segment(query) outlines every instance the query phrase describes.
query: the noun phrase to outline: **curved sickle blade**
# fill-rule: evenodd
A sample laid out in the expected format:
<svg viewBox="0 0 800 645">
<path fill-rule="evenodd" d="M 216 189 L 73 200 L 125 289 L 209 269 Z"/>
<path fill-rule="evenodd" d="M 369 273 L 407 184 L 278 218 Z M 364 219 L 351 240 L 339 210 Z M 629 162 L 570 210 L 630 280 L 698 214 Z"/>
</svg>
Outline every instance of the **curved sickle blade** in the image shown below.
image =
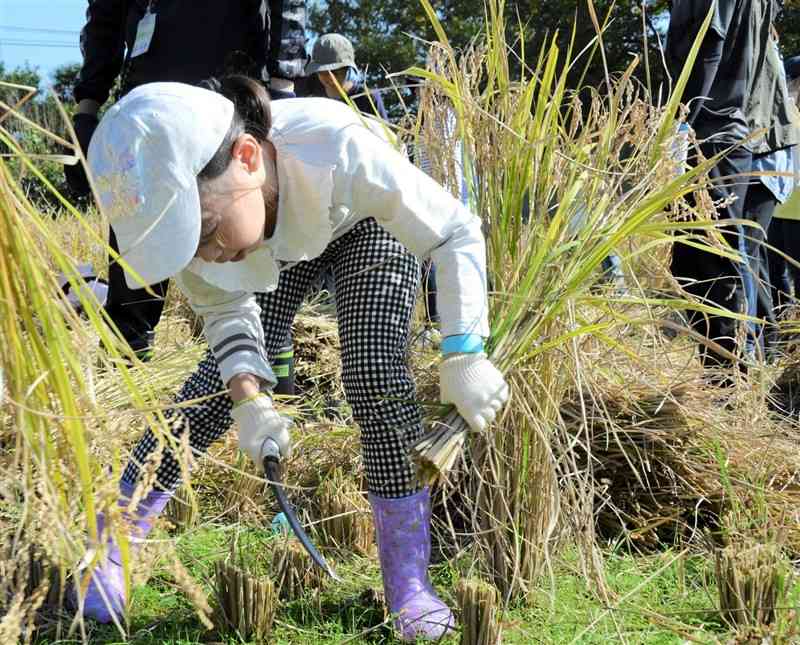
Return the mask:
<svg viewBox="0 0 800 645">
<path fill-rule="evenodd" d="M 274 457 L 264 457 L 263 462 L 264 471 L 280 507 L 293 531 L 314 562 L 332 578 L 338 582 L 342 581 L 311 541 L 298 520 L 294 509 L 290 503 L 281 484 L 281 479 L 279 463 Z"/>
</svg>

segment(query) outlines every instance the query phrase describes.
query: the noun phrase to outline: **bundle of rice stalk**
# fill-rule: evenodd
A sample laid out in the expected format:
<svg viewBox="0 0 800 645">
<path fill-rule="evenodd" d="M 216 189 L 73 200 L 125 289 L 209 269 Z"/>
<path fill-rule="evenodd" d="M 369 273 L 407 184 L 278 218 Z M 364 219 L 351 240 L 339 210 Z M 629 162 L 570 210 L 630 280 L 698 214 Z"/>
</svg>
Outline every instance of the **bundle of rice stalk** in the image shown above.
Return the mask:
<svg viewBox="0 0 800 645">
<path fill-rule="evenodd" d="M 4 466 L 0 490 L 20 491 L 9 499 L 8 514 L 18 518 L 10 545 L 22 562 L 31 546 L 86 589 L 88 571 L 76 572 L 88 546 L 98 546 L 96 515 L 116 495 L 108 481 L 118 481 L 120 466 L 119 453 L 112 460 L 101 460 L 93 451 L 92 438 L 111 434 L 115 418 L 96 401 L 96 366 L 86 361 L 86 347 L 96 346 L 98 336 L 110 349 L 106 363 L 119 362 L 118 378 L 131 406 L 154 427 L 163 423 L 153 391 L 145 385 L 134 383 L 113 341 L 115 336 L 96 300 L 88 297 L 74 259 L 65 253 L 60 241 L 49 227 L 50 219 L 37 211 L 12 173 L 5 159 L 0 159 L 0 371 L 3 377 L 2 405 L 9 424 L 3 424 L 3 444 L 9 448 L 9 461 Z M 0 127 L 0 143 L 13 157 L 13 161 L 39 180 L 84 228 L 86 237 L 106 246 L 96 230 L 56 192 L 5 126 L 9 119 L 18 120 L 60 145 L 75 147 L 4 106 L 8 110 Z M 6 614 L 8 599 L 23 598 L 15 613 L 32 606 L 12 576 L 0 579 L 0 613 Z M 68 303 L 58 283 L 56 271 L 64 274 L 78 296 L 87 321 L 83 322 Z M 112 519 L 110 529 L 116 531 L 124 570 L 129 572 L 129 551 L 126 535 Z M 99 561 L 93 558 L 90 567 Z"/>
<path fill-rule="evenodd" d="M 331 548 L 340 549 L 366 556 L 375 551 L 374 526 L 370 510 L 360 487 L 354 479 L 337 468 L 321 484 L 317 491 L 320 519 L 316 527 L 316 533 L 321 537 L 322 543 Z"/>
<path fill-rule="evenodd" d="M 178 489 L 173 497 L 169 502 L 165 510 L 165 514 L 170 523 L 174 525 L 179 532 L 184 532 L 192 528 L 196 525 L 198 517 L 198 509 L 196 497 L 192 491 L 185 486 Z"/>
<path fill-rule="evenodd" d="M 760 627 L 772 624 L 778 611 L 786 611 L 791 605 L 790 599 L 792 587 L 796 582 L 792 567 L 782 552 L 781 545 L 774 542 L 760 542 L 740 536 L 731 540 L 724 548 L 715 550 L 715 576 L 718 589 L 719 611 L 725 621 L 733 627 Z"/>
<path fill-rule="evenodd" d="M 498 590 L 493 586 L 478 579 L 462 579 L 457 586 L 456 593 L 461 614 L 460 621 L 462 630 L 460 641 L 461 645 L 499 645 L 502 641 L 502 626 L 499 620 L 499 615 L 502 610 Z"/>
<path fill-rule="evenodd" d="M 612 343 L 608 333 L 621 323 L 607 294 L 592 294 L 602 260 L 615 251 L 627 262 L 641 252 L 648 254 L 682 236 L 714 253 L 735 257 L 735 252 L 718 245 L 716 234 L 706 240 L 695 231 L 716 226 L 711 218 L 680 225 L 663 214 L 683 196 L 703 187 L 711 160 L 677 176 L 670 152 L 680 96 L 699 46 L 698 41 L 669 101 L 662 109 L 649 105 L 631 79 L 637 60 L 618 78 L 607 78 L 606 95 L 587 87 L 584 93 L 567 91 L 567 77 L 576 60 L 570 49 L 560 53 L 555 40 L 544 45 L 536 62 L 520 61 L 517 74 L 507 62 L 520 54 L 508 41 L 503 0 L 488 1 L 483 40 L 458 60 L 429 1 L 421 0 L 435 29 L 443 59 L 438 74 L 414 67 L 404 73 L 425 78 L 441 105 L 423 98 L 419 113 L 450 109 L 464 145 L 464 164 L 472 208 L 484 219 L 491 294 L 489 355 L 510 383 L 512 398 L 492 430 L 471 443 L 477 534 L 486 571 L 505 597 L 524 595 L 544 568 L 560 518 L 586 537 L 584 553 L 588 568 L 597 569 L 592 520 L 592 484 L 584 466 L 564 457 L 573 442 L 558 414 L 564 394 L 581 384 L 580 344 L 586 337 Z M 457 460 L 465 439 L 466 425 L 454 414 L 448 415 L 411 451 L 425 482 L 444 477 Z M 428 148 L 442 138 L 425 130 L 423 121 L 419 144 Z M 665 298 L 628 297 L 643 307 L 665 304 Z"/>
<path fill-rule="evenodd" d="M 245 641 L 268 642 L 272 633 L 278 600 L 272 580 L 267 575 L 259 576 L 246 571 L 227 561 L 216 561 L 215 566 L 215 590 L 221 622 Z"/>
<path fill-rule="evenodd" d="M 287 601 L 297 600 L 312 591 L 321 589 L 325 581 L 325 575 L 314 564 L 308 553 L 296 539 L 288 538 L 284 540 L 279 540 L 272 550 L 272 561 L 271 568 L 272 576 L 281 599 Z"/>
</svg>

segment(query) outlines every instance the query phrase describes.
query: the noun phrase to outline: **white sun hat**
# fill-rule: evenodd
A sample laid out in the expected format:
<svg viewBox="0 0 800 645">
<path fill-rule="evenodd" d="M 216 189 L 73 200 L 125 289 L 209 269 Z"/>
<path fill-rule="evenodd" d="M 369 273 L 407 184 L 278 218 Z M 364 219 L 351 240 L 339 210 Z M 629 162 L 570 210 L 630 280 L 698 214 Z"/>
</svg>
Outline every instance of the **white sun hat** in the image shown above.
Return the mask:
<svg viewBox="0 0 800 645">
<path fill-rule="evenodd" d="M 201 228 L 201 215 L 197 176 L 218 150 L 231 126 L 234 113 L 233 103 L 219 94 L 199 87 L 177 83 L 153 83 L 139 86 L 107 111 L 91 140 L 88 161 L 103 213 L 107 216 L 117 238 L 120 254 L 142 281 L 125 271 L 126 283 L 132 288 L 155 284 L 177 274 L 190 263 L 198 248 Z"/>
</svg>

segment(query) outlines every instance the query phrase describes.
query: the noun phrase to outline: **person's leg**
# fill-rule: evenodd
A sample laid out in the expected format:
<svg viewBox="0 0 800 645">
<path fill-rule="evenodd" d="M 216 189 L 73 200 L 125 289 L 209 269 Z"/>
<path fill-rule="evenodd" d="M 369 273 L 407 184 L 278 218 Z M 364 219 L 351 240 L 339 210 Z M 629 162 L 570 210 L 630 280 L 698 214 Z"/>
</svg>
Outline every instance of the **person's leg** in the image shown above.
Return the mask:
<svg viewBox="0 0 800 645">
<path fill-rule="evenodd" d="M 671 263 L 671 271 L 687 293 L 712 305 L 732 312 L 741 313 L 746 310 L 745 281 L 746 273 L 740 263 L 677 241 L 674 245 Z M 712 184 L 710 191 L 713 200 L 726 203 L 718 212 L 719 220 L 733 220 L 741 218 L 748 185 L 748 179 L 737 175 L 750 172 L 752 165 L 752 154 L 746 150 L 739 148 L 730 151 L 709 173 Z M 734 355 L 737 351 L 737 322 L 725 316 L 706 314 L 691 311 L 687 313 L 689 322 L 696 331 Z M 731 224 L 719 230 L 733 250 L 743 249 L 742 238 L 744 234 L 740 225 Z M 730 360 L 700 342 L 700 354 L 704 364 L 708 367 L 731 364 Z M 706 159 L 724 150 L 722 146 L 707 144 L 701 148 Z M 692 206 L 696 203 L 692 195 L 688 199 Z"/>
<path fill-rule="evenodd" d="M 782 220 L 783 229 L 782 248 L 786 254 L 796 262 L 800 262 L 800 220 L 788 219 Z M 800 269 L 793 263 L 786 262 L 787 268 L 786 286 L 787 286 L 786 292 L 792 296 L 797 301 L 800 297 Z"/>
<path fill-rule="evenodd" d="M 121 333 L 122 337 L 141 360 L 148 360 L 151 356 L 154 331 L 160 319 L 169 283 L 165 281 L 151 286 L 152 291 L 157 295 L 155 297 L 143 289 L 130 289 L 125 280 L 123 269 L 113 258 L 109 257 L 108 293 L 106 307 L 108 314 Z M 119 249 L 113 228 L 109 228 L 109 244 L 117 253 Z"/>
<path fill-rule="evenodd" d="M 791 302 L 792 292 L 790 264 L 782 254 L 791 255 L 788 250 L 789 220 L 775 218 L 771 224 L 768 237 L 768 242 L 775 250 L 769 249 L 768 254 L 770 281 L 775 317 L 779 318 L 783 307 Z"/>
<path fill-rule="evenodd" d="M 232 403 L 228 394 L 223 394 L 225 387 L 221 380 L 216 360 L 210 350 L 192 375 L 184 384 L 175 400 L 176 404 L 217 394 L 221 395 L 187 407 L 169 409 L 164 413 L 168 418 L 175 419 L 174 435 L 177 441 L 188 428 L 188 445 L 194 454 L 204 453 L 208 447 L 224 435 L 233 423 L 230 413 Z M 279 355 L 286 350 L 285 342 L 296 312 L 320 271 L 320 261 L 300 262 L 289 270 L 281 274 L 278 288 L 272 292 L 255 294 L 260 308 L 267 355 L 273 365 Z M 181 466 L 173 451 L 165 446 L 162 456 L 158 457 L 157 448 L 165 442 L 148 430 L 137 445 L 123 475 L 123 481 L 133 484 L 138 481 L 141 469 L 149 462 L 160 459 L 155 479 L 159 488 L 166 490 L 175 490 L 182 479 Z"/>
<path fill-rule="evenodd" d="M 763 324 L 748 323 L 748 333 L 747 350 L 753 354 L 763 356 L 766 349 L 774 342 L 775 332 L 775 321 L 773 313 L 772 295 L 769 286 L 768 268 L 765 243 L 777 202 L 771 191 L 760 182 L 755 182 L 748 188 L 743 214 L 745 219 L 757 224 L 759 228 L 744 227 L 743 243 L 749 269 L 749 279 L 747 283 L 747 314 L 767 321 L 766 330 Z"/>
<path fill-rule="evenodd" d="M 271 358 L 273 370 L 277 379 L 277 383 L 273 391 L 273 394 L 291 396 L 295 395 L 295 377 L 294 364 L 293 341 L 291 326 L 286 337 L 275 355 Z"/>
<path fill-rule="evenodd" d="M 272 360 L 272 366 L 278 382 L 273 390 L 275 394 L 280 395 L 292 396 L 296 394 L 295 385 L 295 373 L 292 331 L 290 327 L 280 349 Z M 292 85 L 292 89 L 278 89 L 275 87 L 269 87 L 270 97 L 272 101 L 295 98 L 296 96 Z"/>
<path fill-rule="evenodd" d="M 454 627 L 453 617 L 448 607 L 437 597 L 428 576 L 431 546 L 430 523 L 431 514 L 430 491 L 418 488 L 408 450 L 422 434 L 421 411 L 415 401 L 416 389 L 407 361 L 409 331 L 419 284 L 420 262 L 373 220 L 366 220 L 341 239 L 333 264 L 337 296 L 337 313 L 342 350 L 342 370 L 345 392 L 360 429 L 369 498 L 373 513 L 386 599 L 391 612 L 397 615 L 396 626 L 402 640 L 437 639 Z"/>
<path fill-rule="evenodd" d="M 193 454 L 203 453 L 230 428 L 232 403 L 221 380 L 215 357 L 210 352 L 184 384 L 175 400 L 178 404 L 197 399 L 206 399 L 188 407 L 172 408 L 165 411 L 176 445 L 187 445 Z M 154 487 L 128 519 L 136 527 L 138 539 L 145 537 L 188 470 L 189 455 L 176 456 L 168 441 L 151 430 L 147 430 L 134 449 L 121 478 L 119 504 L 124 508 L 140 481 L 143 472 L 154 471 Z M 277 290 L 266 294 L 256 294 L 260 306 L 267 353 L 271 362 L 280 351 L 297 309 L 319 271 L 317 262 L 304 262 L 282 274 Z M 121 568 L 116 546 L 109 537 L 103 536 L 108 542 L 108 557 L 95 571 L 84 601 L 83 616 L 110 623 L 114 614 L 119 614 L 125 603 Z"/>
<path fill-rule="evenodd" d="M 426 322 L 430 325 L 438 325 L 440 322 L 437 303 L 437 287 L 435 265 L 429 260 L 423 264 L 423 281 L 425 298 L 426 314 Z"/>
</svg>

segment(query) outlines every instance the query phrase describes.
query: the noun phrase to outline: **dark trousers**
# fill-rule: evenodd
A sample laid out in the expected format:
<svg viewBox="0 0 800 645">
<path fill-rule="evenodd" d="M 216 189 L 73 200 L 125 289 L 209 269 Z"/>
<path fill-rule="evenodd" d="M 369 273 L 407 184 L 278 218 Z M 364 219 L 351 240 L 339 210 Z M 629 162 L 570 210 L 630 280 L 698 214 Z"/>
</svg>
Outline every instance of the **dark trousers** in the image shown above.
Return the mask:
<svg viewBox="0 0 800 645">
<path fill-rule="evenodd" d="M 130 289 L 126 283 L 123 268 L 109 256 L 109 288 L 106 309 L 110 317 L 120 331 L 123 338 L 133 350 L 141 355 L 151 346 L 154 330 L 160 319 L 168 286 L 168 280 L 151 286 L 155 297 L 143 289 Z M 113 229 L 111 227 L 109 244 L 114 251 L 119 252 L 119 247 Z"/>
<path fill-rule="evenodd" d="M 440 319 L 437 303 L 437 293 L 436 274 L 435 267 L 431 260 L 427 260 L 423 266 L 423 287 L 425 298 L 426 320 L 426 324 L 440 324 Z"/>
<path fill-rule="evenodd" d="M 671 264 L 672 273 L 688 293 L 714 306 L 731 312 L 742 313 L 747 311 L 746 285 L 751 278 L 749 267 L 743 264 L 677 241 L 674 246 Z M 746 249 L 743 227 L 732 222 L 743 217 L 749 178 L 734 175 L 751 172 L 753 155 L 745 149 L 738 148 L 729 152 L 709 173 L 712 184 L 710 190 L 711 196 L 715 201 L 730 200 L 716 213 L 720 222 L 731 222 L 719 229 L 733 250 L 744 256 Z M 731 353 L 736 353 L 737 321 L 724 316 L 707 314 L 693 311 L 688 314 L 689 323 L 696 331 Z M 708 366 L 730 364 L 729 360 L 701 343 L 700 350 L 703 363 Z M 723 151 L 727 146 L 705 143 L 701 149 L 707 159 Z M 696 201 L 691 194 L 688 201 L 694 206 Z"/>
<path fill-rule="evenodd" d="M 750 279 L 746 282 L 748 307 L 747 314 L 766 320 L 766 326 L 752 323 L 748 324 L 748 350 L 753 351 L 757 346 L 760 352 L 764 352 L 767 346 L 771 345 L 775 337 L 775 321 L 770 283 L 769 264 L 765 244 L 777 203 L 776 196 L 762 183 L 755 178 L 748 189 L 744 207 L 744 218 L 757 224 L 760 228 L 744 227 L 744 247 L 750 269 Z"/>
<path fill-rule="evenodd" d="M 768 254 L 770 282 L 772 294 L 772 301 L 777 313 L 783 307 L 800 297 L 800 269 L 775 251 L 769 249 Z M 800 220 L 776 218 L 771 223 L 768 239 L 770 245 L 794 260 L 800 263 Z"/>
</svg>

